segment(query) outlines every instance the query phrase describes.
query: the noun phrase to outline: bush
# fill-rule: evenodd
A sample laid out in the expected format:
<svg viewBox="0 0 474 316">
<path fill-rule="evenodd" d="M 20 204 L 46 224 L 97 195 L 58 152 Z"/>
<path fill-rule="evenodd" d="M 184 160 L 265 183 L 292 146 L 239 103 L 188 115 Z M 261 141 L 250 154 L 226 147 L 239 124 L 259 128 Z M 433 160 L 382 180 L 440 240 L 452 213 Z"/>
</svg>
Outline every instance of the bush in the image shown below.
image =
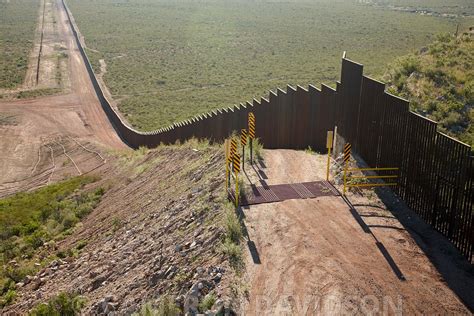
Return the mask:
<svg viewBox="0 0 474 316">
<path fill-rule="evenodd" d="M 242 238 L 243 238 L 243 234 L 241 224 L 239 220 L 234 211 L 228 210 L 226 216 L 226 220 L 225 224 L 226 226 L 226 234 L 225 238 L 231 242 L 237 244 L 239 244 Z"/>
<path fill-rule="evenodd" d="M 222 245 L 221 248 L 222 253 L 228 257 L 231 264 L 234 268 L 235 268 L 239 267 L 242 261 L 242 250 L 240 245 L 234 243 L 229 240 L 225 240 Z"/>
<path fill-rule="evenodd" d="M 27 266 L 23 266 L 17 267 L 7 266 L 4 271 L 6 271 L 4 273 L 9 279 L 15 283 L 21 282 L 27 275 L 32 274 L 33 270 L 33 269 Z"/>
<path fill-rule="evenodd" d="M 214 304 L 216 301 L 216 296 L 212 293 L 208 293 L 204 298 L 199 304 L 198 306 L 198 310 L 203 313 L 211 309 Z"/>
<path fill-rule="evenodd" d="M 155 309 L 150 303 L 143 305 L 139 312 L 133 314 L 133 316 L 177 316 L 181 314 L 181 309 L 177 306 L 172 298 L 168 296 L 163 296 L 159 303 L 158 308 Z"/>
<path fill-rule="evenodd" d="M 10 290 L 15 289 L 5 286 L 10 281 L 14 283 L 22 281 L 26 275 L 33 275 L 38 269 L 34 267 L 32 257 L 51 258 L 47 248 L 42 246 L 47 242 L 52 243 L 55 239 L 59 239 L 72 232 L 73 227 L 96 206 L 105 191 L 100 188 L 92 192 L 84 192 L 79 194 L 78 190 L 86 184 L 96 180 L 92 177 L 77 177 L 42 188 L 33 192 L 22 193 L 0 200 L 0 262 L 5 268 L 0 271 L 0 279 L 3 280 L 0 293 L 4 304 L 10 303 L 14 294 Z M 17 262 L 18 268 L 7 263 L 14 258 Z M 72 254 L 68 252 L 58 252 L 58 256 L 62 257 Z"/>
<path fill-rule="evenodd" d="M 252 141 L 253 160 L 259 160 L 263 159 L 263 146 L 258 138 L 257 138 Z M 250 161 L 250 147 L 247 149 L 246 150 L 246 160 Z M 250 146 L 250 139 L 248 141 L 248 146 Z"/>
<path fill-rule="evenodd" d="M 34 249 L 41 247 L 48 238 L 47 234 L 42 230 L 37 230 L 29 236 L 25 237 L 25 242 L 30 245 Z"/>
<path fill-rule="evenodd" d="M 384 78 L 389 81 L 387 85 L 387 90 L 409 100 L 411 110 L 439 122 L 439 130 L 463 141 L 470 145 L 474 145 L 473 140 L 472 118 L 468 115 L 474 101 L 474 74 L 472 66 L 472 53 L 474 46 L 469 36 L 463 36 L 456 38 L 448 34 L 443 34 L 438 37 L 437 41 L 428 46 L 428 50 L 421 54 L 411 55 L 400 58 L 391 66 Z M 410 76 L 415 70 L 417 75 Z"/>
<path fill-rule="evenodd" d="M 419 60 L 415 57 L 409 56 L 410 57 L 402 58 L 399 60 L 401 69 L 400 68 L 401 72 L 404 76 L 409 76 L 414 72 L 419 72 L 421 68 Z"/>
<path fill-rule="evenodd" d="M 51 298 L 47 303 L 42 303 L 36 306 L 30 313 L 30 315 L 35 316 L 70 316 L 79 315 L 81 310 L 85 305 L 86 301 L 84 297 L 75 294 L 65 293 L 61 293 L 55 297 Z"/>
<path fill-rule="evenodd" d="M 0 299 L 0 307 L 2 307 L 10 304 L 13 303 L 14 299 L 15 299 L 17 294 L 15 290 L 11 289 L 9 289 Z"/>
</svg>

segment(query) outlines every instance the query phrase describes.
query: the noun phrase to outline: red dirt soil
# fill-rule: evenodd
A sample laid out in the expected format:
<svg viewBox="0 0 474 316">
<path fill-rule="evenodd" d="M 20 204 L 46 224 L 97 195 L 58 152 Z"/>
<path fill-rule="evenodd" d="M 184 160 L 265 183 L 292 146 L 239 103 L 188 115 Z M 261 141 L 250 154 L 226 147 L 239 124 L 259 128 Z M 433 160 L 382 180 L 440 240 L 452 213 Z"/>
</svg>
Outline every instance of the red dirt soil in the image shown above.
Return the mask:
<svg viewBox="0 0 474 316">
<path fill-rule="evenodd" d="M 401 314 L 469 314 L 469 310 L 447 284 L 425 253 L 417 244 L 410 233 L 375 195 L 372 191 L 365 191 L 364 196 L 353 194 L 347 195 L 355 206 L 355 214 L 341 197 L 325 197 L 301 200 L 289 200 L 277 203 L 255 205 L 243 210 L 248 235 L 251 252 L 246 249 L 247 280 L 249 284 L 249 297 L 243 304 L 244 313 L 250 315 L 303 315 L 348 313 L 353 314 Z M 325 179 L 325 156 L 311 155 L 302 151 L 282 150 L 273 151 L 267 150 L 264 154 L 266 166 L 255 168 L 261 170 L 267 184 L 292 183 Z M 467 276 L 464 290 L 473 291 L 474 279 L 471 272 Z M 254 183 L 256 178 L 254 170 L 249 165 L 246 170 Z"/>
<path fill-rule="evenodd" d="M 62 3 L 58 0 L 54 7 L 59 17 L 58 23 L 59 35 L 66 44 L 68 57 L 68 69 L 72 90 L 67 94 L 26 100 L 0 101 L 0 116 L 13 117 L 14 123 L 0 125 L 0 185 L 0 196 L 18 191 L 29 188 L 23 180 L 42 173 L 53 164 L 52 159 L 43 165 L 37 165 L 41 153 L 46 157 L 49 145 L 53 139 L 67 139 L 71 141 L 70 137 L 82 144 L 86 144 L 95 150 L 105 148 L 122 149 L 127 148 L 118 136 L 102 108 L 96 95 L 75 41 Z M 11 186 L 17 186 L 18 190 L 11 190 Z M 86 149 L 83 154 L 89 155 Z M 83 148 L 79 144 L 77 148 Z"/>
</svg>

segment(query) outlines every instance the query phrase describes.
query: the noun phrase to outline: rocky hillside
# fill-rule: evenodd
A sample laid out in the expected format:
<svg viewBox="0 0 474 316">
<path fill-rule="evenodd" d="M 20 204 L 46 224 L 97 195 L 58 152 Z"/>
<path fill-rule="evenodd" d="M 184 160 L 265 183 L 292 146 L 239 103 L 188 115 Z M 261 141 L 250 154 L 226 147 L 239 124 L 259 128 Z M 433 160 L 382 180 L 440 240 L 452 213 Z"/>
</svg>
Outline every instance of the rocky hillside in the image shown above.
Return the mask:
<svg viewBox="0 0 474 316">
<path fill-rule="evenodd" d="M 474 35 L 471 31 L 458 37 L 447 35 L 439 36 L 437 41 L 415 53 L 399 58 L 390 66 L 383 79 L 388 85 L 388 91 L 411 100 L 411 110 L 421 114 L 439 122 L 439 126 L 442 131 L 470 145 L 474 145 L 474 129 L 473 124 L 474 116 Z"/>
<path fill-rule="evenodd" d="M 233 294 L 240 289 L 235 277 L 241 256 L 239 242 L 241 238 L 240 226 L 232 207 L 228 205 L 224 192 L 224 160 L 222 146 L 212 146 L 207 143 L 191 141 L 183 145 L 168 146 L 149 151 L 144 149 L 110 154 L 111 161 L 108 169 L 100 174 L 101 179 L 89 185 L 89 190 L 104 188 L 103 194 L 94 209 L 71 229 L 63 238 L 39 247 L 38 251 L 48 249 L 48 255 L 38 258 L 36 273 L 26 276 L 12 287 L 16 294 L 13 300 L 2 308 L 2 314 L 30 312 L 34 315 L 47 315 L 59 310 L 72 310 L 86 314 L 135 313 L 146 314 L 152 312 L 174 314 L 190 311 L 199 312 L 222 309 L 231 305 Z M 12 260 L 6 264 L 13 270 L 19 265 L 18 260 Z"/>
</svg>

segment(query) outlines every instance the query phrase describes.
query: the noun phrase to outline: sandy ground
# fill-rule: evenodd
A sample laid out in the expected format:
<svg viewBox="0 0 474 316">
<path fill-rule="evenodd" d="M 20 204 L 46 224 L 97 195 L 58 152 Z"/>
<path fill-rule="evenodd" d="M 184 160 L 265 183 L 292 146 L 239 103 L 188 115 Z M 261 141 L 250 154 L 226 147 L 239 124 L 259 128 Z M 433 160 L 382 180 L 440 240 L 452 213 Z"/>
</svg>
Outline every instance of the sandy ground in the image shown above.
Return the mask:
<svg viewBox="0 0 474 316">
<path fill-rule="evenodd" d="M 92 144 L 96 151 L 106 148 L 124 149 L 126 147 L 117 135 L 107 118 L 99 103 L 74 39 L 64 8 L 59 0 L 54 0 L 54 5 L 45 6 L 53 11 L 49 14 L 56 16 L 57 42 L 64 43 L 66 50 L 68 75 L 71 85 L 71 91 L 66 94 L 27 100 L 10 100 L 0 101 L 0 118 L 5 117 L 14 118 L 8 123 L 0 125 L 0 185 L 0 190 L 14 186 L 21 190 L 25 180 L 36 174 L 40 174 L 52 165 L 52 158 L 49 165 L 35 166 L 38 161 L 38 157 L 42 151 L 46 152 L 52 140 L 73 138 L 83 144 Z M 45 71 L 45 79 L 49 78 L 50 73 Z"/>
<path fill-rule="evenodd" d="M 244 313 L 250 315 L 279 315 L 350 314 L 469 314 L 469 310 L 457 296 L 462 294 L 467 300 L 474 290 L 474 277 L 471 271 L 461 270 L 455 272 L 462 277 L 456 294 L 414 239 L 411 234 L 387 208 L 372 191 L 364 191 L 364 195 L 348 194 L 349 202 L 353 204 L 353 209 L 340 197 L 326 197 L 302 200 L 290 200 L 278 203 L 255 205 L 243 210 L 248 237 L 246 252 L 246 277 L 249 287 L 249 295 L 243 305 Z M 248 166 L 247 171 L 251 180 L 257 179 L 256 170 L 260 172 L 260 178 L 268 184 L 291 183 L 325 179 L 325 157 L 291 150 L 277 150 L 264 152 L 265 162 L 254 170 Z M 450 269 L 454 271 L 460 267 L 450 261 Z M 443 254 L 445 261 L 452 260 Z"/>
</svg>

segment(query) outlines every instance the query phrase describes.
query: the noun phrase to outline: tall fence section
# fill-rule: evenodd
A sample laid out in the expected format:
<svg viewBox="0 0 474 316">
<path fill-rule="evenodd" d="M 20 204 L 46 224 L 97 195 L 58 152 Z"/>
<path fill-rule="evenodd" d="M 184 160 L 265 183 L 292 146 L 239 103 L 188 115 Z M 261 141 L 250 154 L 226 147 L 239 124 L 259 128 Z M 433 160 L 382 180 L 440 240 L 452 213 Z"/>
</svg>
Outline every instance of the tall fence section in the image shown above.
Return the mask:
<svg viewBox="0 0 474 316">
<path fill-rule="evenodd" d="M 128 126 L 121 118 L 104 95 L 81 43 L 75 26 L 63 0 L 64 5 L 78 46 L 103 109 L 119 135 L 132 148 L 143 146 L 153 147 L 162 143 L 169 144 L 193 138 L 206 138 L 212 141 L 222 141 L 234 132 L 246 126 L 249 112 L 253 112 L 257 122 L 256 135 L 266 148 L 304 149 L 309 146 L 320 152 L 326 152 L 326 132 L 337 126 L 337 133 L 372 167 L 399 167 L 399 185 L 393 189 L 406 203 L 414 211 L 445 236 L 472 262 L 474 246 L 474 160 L 469 146 L 437 131 L 437 123 L 409 111 L 409 102 L 385 92 L 385 84 L 363 75 L 363 66 L 346 58 L 342 59 L 341 81 L 336 83 L 336 89 L 323 85 L 319 88 L 311 85 L 307 88 L 287 86 L 286 91 L 279 89 L 270 92 L 268 97 L 205 113 L 152 132 L 140 132 Z"/>
</svg>

